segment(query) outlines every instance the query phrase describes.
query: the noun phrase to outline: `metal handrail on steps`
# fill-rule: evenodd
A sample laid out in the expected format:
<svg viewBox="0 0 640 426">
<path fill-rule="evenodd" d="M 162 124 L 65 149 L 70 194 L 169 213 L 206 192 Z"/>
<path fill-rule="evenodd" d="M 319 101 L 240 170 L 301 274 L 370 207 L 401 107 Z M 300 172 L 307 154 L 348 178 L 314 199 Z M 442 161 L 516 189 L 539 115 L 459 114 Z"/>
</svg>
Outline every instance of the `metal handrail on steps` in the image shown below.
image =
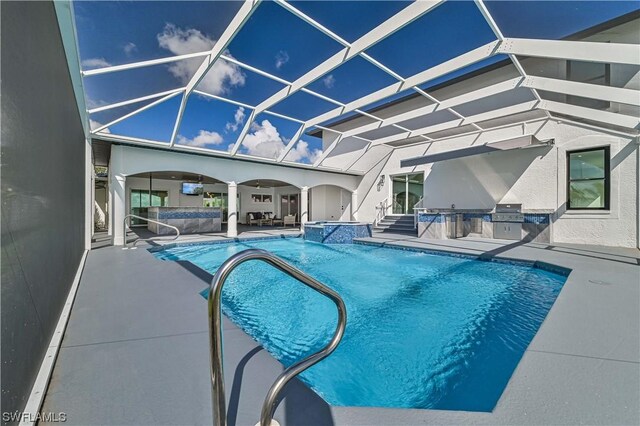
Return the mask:
<svg viewBox="0 0 640 426">
<path fill-rule="evenodd" d="M 419 210 L 420 211 L 424 210 L 424 208 L 422 205 L 425 197 L 421 197 L 418 202 L 414 204 L 413 208 L 414 222 L 414 228 L 416 228 L 417 227 Z"/>
<path fill-rule="evenodd" d="M 174 229 L 176 231 L 176 235 L 171 239 L 166 239 L 162 241 L 171 241 L 176 239 L 180 236 L 180 232 L 178 228 L 174 226 L 163 223 L 155 220 L 132 214 L 129 214 L 124 217 L 123 224 L 123 249 L 128 249 L 127 238 L 126 236 L 127 232 L 127 220 L 131 218 L 136 218 L 170 228 Z M 152 241 L 156 239 L 156 236 L 151 238 L 143 239 L 138 239 L 134 241 L 131 248 L 135 248 L 135 246 L 138 242 L 145 241 Z"/>
<path fill-rule="evenodd" d="M 374 222 L 374 226 L 377 226 L 380 221 L 386 216 L 388 209 L 388 198 L 386 198 L 380 202 L 376 207 L 376 214 Z"/>
<path fill-rule="evenodd" d="M 212 394 L 213 418 L 213 424 L 217 426 L 227 426 L 224 377 L 222 327 L 221 297 L 224 284 L 230 273 L 239 265 L 250 260 L 261 260 L 296 279 L 310 288 L 329 298 L 336 305 L 338 312 L 338 322 L 336 330 L 330 342 L 321 350 L 307 357 L 286 369 L 279 375 L 269 390 L 262 406 L 260 421 L 260 426 L 270 426 L 278 402 L 278 396 L 289 381 L 297 375 L 330 355 L 336 348 L 340 342 L 345 330 L 347 318 L 345 305 L 341 297 L 333 290 L 268 251 L 259 249 L 247 249 L 232 256 L 220 266 L 213 279 L 209 290 L 208 302 Z"/>
</svg>

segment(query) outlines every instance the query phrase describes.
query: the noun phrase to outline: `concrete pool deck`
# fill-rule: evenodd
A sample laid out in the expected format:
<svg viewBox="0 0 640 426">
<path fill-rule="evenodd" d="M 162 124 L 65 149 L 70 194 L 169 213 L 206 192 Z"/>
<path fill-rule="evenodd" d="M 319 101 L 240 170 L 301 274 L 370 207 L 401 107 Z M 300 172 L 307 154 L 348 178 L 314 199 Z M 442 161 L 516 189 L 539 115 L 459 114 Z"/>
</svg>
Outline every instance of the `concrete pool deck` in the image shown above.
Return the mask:
<svg viewBox="0 0 640 426">
<path fill-rule="evenodd" d="M 524 244 L 495 240 L 464 239 L 443 241 L 427 241 L 405 235 L 378 234 L 361 240 L 366 243 L 456 252 L 482 256 L 544 261 L 573 269 L 561 293 L 521 361 L 492 413 L 406 409 L 331 407 L 299 381 L 290 384 L 274 417 L 283 425 L 334 425 L 506 424 L 640 424 L 640 254 L 639 250 L 567 245 Z M 141 243 L 139 250 L 123 250 L 119 247 L 104 246 L 89 253 L 71 315 L 42 411 L 67 413 L 67 424 L 211 424 L 207 314 L 206 304 L 198 292 L 209 285 L 210 275 L 189 263 L 157 260 Z M 247 335 L 227 320 L 225 324 L 225 370 L 229 425 L 255 425 L 266 391 L 283 367 Z M 179 242 L 212 238 L 189 236 Z M 262 229 L 262 235 L 280 234 Z"/>
</svg>

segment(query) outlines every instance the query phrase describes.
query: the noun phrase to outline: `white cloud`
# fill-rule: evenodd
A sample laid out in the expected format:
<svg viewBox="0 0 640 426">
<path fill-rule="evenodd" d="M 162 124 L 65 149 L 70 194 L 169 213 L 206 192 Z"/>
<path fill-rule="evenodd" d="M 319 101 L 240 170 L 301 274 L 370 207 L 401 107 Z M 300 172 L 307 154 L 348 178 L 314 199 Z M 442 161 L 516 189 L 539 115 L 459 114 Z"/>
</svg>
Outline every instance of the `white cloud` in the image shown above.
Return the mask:
<svg viewBox="0 0 640 426">
<path fill-rule="evenodd" d="M 127 42 L 123 47 L 123 49 L 124 53 L 128 56 L 131 56 L 136 50 L 137 52 L 137 47 L 135 43 L 131 42 Z"/>
<path fill-rule="evenodd" d="M 166 24 L 162 32 L 157 35 L 159 46 L 177 55 L 204 51 L 212 49 L 216 42 L 199 31 L 193 28 L 181 29 L 172 24 Z M 198 86 L 203 91 L 216 95 L 228 93 L 231 88 L 245 85 L 246 76 L 238 66 L 218 59 Z M 202 60 L 183 60 L 170 65 L 168 69 L 174 76 L 184 84 L 188 82 L 200 65 Z M 230 52 L 224 51 L 226 55 L 231 56 Z"/>
<path fill-rule="evenodd" d="M 332 75 L 334 74 L 329 74 L 329 75 L 323 78 L 322 81 L 326 88 L 333 88 L 335 85 L 336 78 Z"/>
<path fill-rule="evenodd" d="M 103 124 L 97 121 L 90 119 L 90 127 L 92 131 L 98 128 L 103 126 Z M 100 131 L 103 133 L 110 133 L 110 132 L 109 128 L 106 128 Z"/>
<path fill-rule="evenodd" d="M 199 147 L 203 147 L 207 145 L 220 145 L 223 141 L 223 137 L 218 133 L 214 131 L 200 130 L 198 134 L 192 139 L 187 138 L 178 134 L 177 143 L 181 145 L 186 145 Z"/>
<path fill-rule="evenodd" d="M 286 51 L 282 50 L 278 52 L 278 53 L 275 57 L 276 62 L 275 63 L 276 68 L 279 69 L 290 60 L 289 55 Z"/>
<path fill-rule="evenodd" d="M 239 107 L 236 111 L 234 115 L 234 122 L 227 122 L 225 128 L 226 131 L 236 132 L 241 124 L 243 124 L 245 117 L 245 111 L 244 107 Z"/>
<path fill-rule="evenodd" d="M 111 63 L 110 63 L 103 58 L 90 58 L 82 61 L 81 64 L 83 68 L 98 68 L 107 67 L 111 66 Z"/>
<path fill-rule="evenodd" d="M 322 150 L 314 149 L 309 150 L 309 145 L 305 140 L 300 140 L 292 150 L 286 155 L 285 159 L 289 161 L 300 161 L 304 159 L 308 159 L 311 164 L 322 154 Z"/>
<path fill-rule="evenodd" d="M 247 134 L 242 143 L 246 148 L 249 154 L 263 157 L 274 158 L 278 157 L 282 152 L 289 141 L 281 136 L 275 126 L 269 120 L 263 120 L 261 124 L 257 123 L 252 124 L 250 133 Z M 300 140 L 288 154 L 285 158 L 290 161 L 299 161 L 307 159 L 312 163 L 322 152 L 316 149 L 310 150 L 307 142 Z"/>
<path fill-rule="evenodd" d="M 87 105 L 88 108 L 91 109 L 107 105 L 109 103 L 103 100 L 97 100 L 90 98 L 87 97 L 86 101 Z"/>
</svg>

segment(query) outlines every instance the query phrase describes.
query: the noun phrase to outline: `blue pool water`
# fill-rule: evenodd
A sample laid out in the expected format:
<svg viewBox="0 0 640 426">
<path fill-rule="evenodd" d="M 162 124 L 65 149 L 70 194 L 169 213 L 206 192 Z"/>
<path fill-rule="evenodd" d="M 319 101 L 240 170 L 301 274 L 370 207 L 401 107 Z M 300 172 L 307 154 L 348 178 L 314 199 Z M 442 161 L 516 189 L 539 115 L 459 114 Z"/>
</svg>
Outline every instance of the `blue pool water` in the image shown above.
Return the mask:
<svg viewBox="0 0 640 426">
<path fill-rule="evenodd" d="M 447 256 L 361 245 L 325 245 L 292 238 L 257 242 L 179 246 L 154 253 L 164 260 L 187 260 L 212 273 L 232 254 L 250 247 L 269 250 L 300 268 L 338 292 L 347 306 L 348 320 L 344 339 L 333 354 L 301 375 L 301 379 L 332 405 L 351 406 L 403 407 L 477 411 L 492 411 L 521 357 L 555 300 L 566 277 L 525 265 L 479 261 L 461 257 Z M 231 274 L 223 292 L 223 309 L 226 315 L 285 365 L 290 365 L 326 345 L 335 330 L 337 319 L 336 308 L 330 301 L 261 261 L 251 261 L 240 266 Z"/>
</svg>

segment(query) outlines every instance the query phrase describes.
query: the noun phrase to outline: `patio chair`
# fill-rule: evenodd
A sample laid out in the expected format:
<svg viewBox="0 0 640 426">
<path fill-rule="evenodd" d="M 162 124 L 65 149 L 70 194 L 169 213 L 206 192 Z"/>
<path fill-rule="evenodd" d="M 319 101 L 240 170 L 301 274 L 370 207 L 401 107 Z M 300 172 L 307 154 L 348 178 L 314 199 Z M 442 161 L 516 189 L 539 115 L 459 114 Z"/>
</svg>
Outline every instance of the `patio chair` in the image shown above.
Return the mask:
<svg viewBox="0 0 640 426">
<path fill-rule="evenodd" d="M 290 215 L 284 216 L 283 221 L 283 226 L 285 226 L 285 227 L 290 224 L 290 225 L 295 226 L 296 222 L 296 215 L 294 214 L 295 215 Z"/>
<path fill-rule="evenodd" d="M 246 224 L 250 226 L 253 224 L 260 225 L 261 223 L 261 216 L 260 219 L 256 213 L 248 212 L 246 216 Z"/>
</svg>

